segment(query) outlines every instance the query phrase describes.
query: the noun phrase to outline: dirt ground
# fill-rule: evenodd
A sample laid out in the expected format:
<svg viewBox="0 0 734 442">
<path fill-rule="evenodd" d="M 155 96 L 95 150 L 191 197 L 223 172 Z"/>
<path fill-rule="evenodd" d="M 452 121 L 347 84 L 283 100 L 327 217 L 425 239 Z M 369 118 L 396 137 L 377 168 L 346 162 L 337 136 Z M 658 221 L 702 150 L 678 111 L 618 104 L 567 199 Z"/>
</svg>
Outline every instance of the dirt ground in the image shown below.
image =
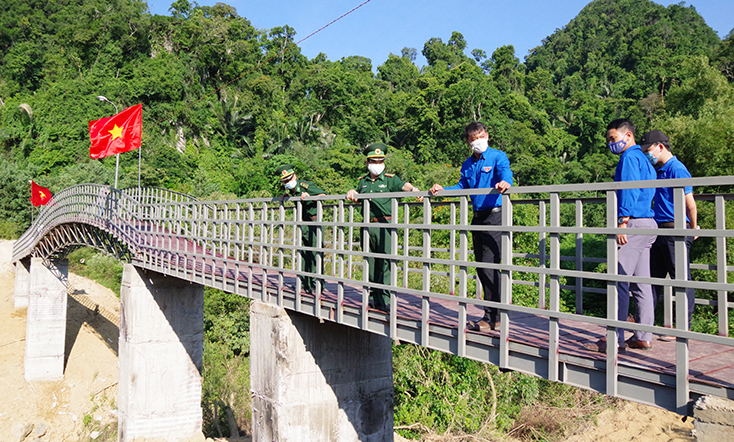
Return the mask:
<svg viewBox="0 0 734 442">
<path fill-rule="evenodd" d="M 0 396 L 0 434 L 2 439 L 14 442 L 22 440 L 63 441 L 91 440 L 90 435 L 95 435 L 97 440 L 109 440 L 104 433 L 104 427 L 116 421 L 117 375 L 117 323 L 119 316 L 119 301 L 111 291 L 77 275 L 69 275 L 74 291 L 68 302 L 68 317 L 66 339 L 67 358 L 63 381 L 27 383 L 23 376 L 26 324 L 26 308 L 14 309 L 14 274 L 10 261 L 13 242 L 0 240 L 0 385 L 2 389 Z M 31 431 L 23 440 L 23 434 Z"/>
<path fill-rule="evenodd" d="M 116 441 L 117 353 L 119 310 L 119 301 L 114 293 L 90 280 L 73 274 L 69 275 L 72 291 L 69 301 L 66 343 L 67 357 L 63 381 L 27 383 L 23 376 L 23 359 L 25 347 L 26 309 L 15 309 L 13 300 L 14 282 L 13 268 L 10 262 L 13 242 L 0 240 L 0 439 L 4 441 L 35 441 L 71 442 L 96 440 L 103 441 Z M 693 428 L 692 420 L 664 410 L 630 402 L 618 409 L 604 411 L 591 423 L 576 430 L 565 442 L 679 442 L 696 441 L 691 435 Z M 214 439 L 223 442 L 246 442 L 249 438 Z M 396 435 L 396 441 L 406 440 Z"/>
</svg>

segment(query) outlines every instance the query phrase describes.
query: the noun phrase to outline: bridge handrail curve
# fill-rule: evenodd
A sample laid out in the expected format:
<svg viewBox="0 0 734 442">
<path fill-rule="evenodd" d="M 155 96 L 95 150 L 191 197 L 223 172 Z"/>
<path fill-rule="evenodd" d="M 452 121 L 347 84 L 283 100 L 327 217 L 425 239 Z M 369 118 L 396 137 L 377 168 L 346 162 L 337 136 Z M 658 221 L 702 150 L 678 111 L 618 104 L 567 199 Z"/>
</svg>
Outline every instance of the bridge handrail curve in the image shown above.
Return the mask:
<svg viewBox="0 0 734 442">
<path fill-rule="evenodd" d="M 64 189 L 56 194 L 45 206 L 41 206 L 39 213 L 30 227 L 16 242 L 13 249 L 12 261 L 17 261 L 32 254 L 34 248 L 42 237 L 59 225 L 67 223 L 81 223 L 93 226 L 111 234 L 131 248 L 135 248 L 137 242 L 134 224 L 137 219 L 136 213 L 139 206 L 138 202 L 129 195 L 109 186 L 94 184 L 79 184 Z"/>
</svg>

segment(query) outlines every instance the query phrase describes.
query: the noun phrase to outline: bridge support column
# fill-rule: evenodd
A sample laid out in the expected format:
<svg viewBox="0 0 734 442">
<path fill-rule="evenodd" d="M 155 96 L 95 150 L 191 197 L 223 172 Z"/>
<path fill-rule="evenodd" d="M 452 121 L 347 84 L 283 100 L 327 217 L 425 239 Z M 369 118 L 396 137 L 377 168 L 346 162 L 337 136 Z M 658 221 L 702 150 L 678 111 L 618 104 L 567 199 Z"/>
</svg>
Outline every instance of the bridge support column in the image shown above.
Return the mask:
<svg viewBox="0 0 734 442">
<path fill-rule="evenodd" d="M 203 316 L 204 294 L 203 286 L 125 264 L 121 292 L 121 310 L 119 348 L 119 376 L 118 399 L 119 412 L 118 441 L 131 442 L 138 437 L 173 442 L 203 441 L 201 398 L 202 381 L 201 374 L 203 350 Z"/>
<path fill-rule="evenodd" d="M 47 381 L 63 379 L 67 313 L 67 294 L 66 281 L 68 277 L 68 260 L 49 261 L 39 258 L 32 258 L 30 264 L 30 273 L 29 292 L 27 300 L 27 321 L 26 340 L 24 364 L 24 376 L 27 381 Z"/>
<path fill-rule="evenodd" d="M 328 322 L 321 323 L 315 318 L 256 301 L 251 304 L 251 378 L 254 442 L 287 441 L 393 441 L 393 392 L 391 340 L 387 337 Z"/>
<path fill-rule="evenodd" d="M 16 262 L 15 267 L 14 303 L 14 308 L 22 308 L 28 306 L 28 300 L 30 289 L 30 259 L 23 259 Z"/>
</svg>

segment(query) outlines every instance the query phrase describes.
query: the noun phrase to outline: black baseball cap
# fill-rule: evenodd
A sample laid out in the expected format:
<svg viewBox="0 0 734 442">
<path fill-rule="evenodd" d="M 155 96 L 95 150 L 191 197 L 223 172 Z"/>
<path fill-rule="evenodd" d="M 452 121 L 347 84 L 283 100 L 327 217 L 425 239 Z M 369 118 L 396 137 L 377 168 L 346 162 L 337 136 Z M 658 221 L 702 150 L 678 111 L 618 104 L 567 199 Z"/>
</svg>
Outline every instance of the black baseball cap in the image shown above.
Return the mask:
<svg viewBox="0 0 734 442">
<path fill-rule="evenodd" d="M 669 137 L 659 130 L 653 130 L 644 134 L 641 139 L 640 142 L 641 149 L 644 151 L 654 144 L 661 143 L 668 145 L 670 141 Z"/>
</svg>

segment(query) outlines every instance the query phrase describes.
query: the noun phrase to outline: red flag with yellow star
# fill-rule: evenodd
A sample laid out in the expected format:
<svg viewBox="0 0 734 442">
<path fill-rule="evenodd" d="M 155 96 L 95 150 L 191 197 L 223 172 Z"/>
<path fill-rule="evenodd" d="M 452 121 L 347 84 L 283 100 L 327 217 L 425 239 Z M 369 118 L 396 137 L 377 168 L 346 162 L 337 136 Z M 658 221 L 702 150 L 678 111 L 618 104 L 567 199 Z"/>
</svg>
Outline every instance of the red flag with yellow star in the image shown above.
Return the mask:
<svg viewBox="0 0 734 442">
<path fill-rule="evenodd" d="M 48 203 L 52 196 L 51 192 L 46 188 L 38 185 L 31 180 L 32 194 L 30 199 L 33 205 L 33 206 L 37 207 Z"/>
<path fill-rule="evenodd" d="M 90 153 L 90 158 L 97 159 L 136 149 L 141 146 L 142 121 L 142 103 L 128 108 L 113 116 L 102 118 L 97 120 L 89 121 L 89 130 L 91 142 Z"/>
</svg>

